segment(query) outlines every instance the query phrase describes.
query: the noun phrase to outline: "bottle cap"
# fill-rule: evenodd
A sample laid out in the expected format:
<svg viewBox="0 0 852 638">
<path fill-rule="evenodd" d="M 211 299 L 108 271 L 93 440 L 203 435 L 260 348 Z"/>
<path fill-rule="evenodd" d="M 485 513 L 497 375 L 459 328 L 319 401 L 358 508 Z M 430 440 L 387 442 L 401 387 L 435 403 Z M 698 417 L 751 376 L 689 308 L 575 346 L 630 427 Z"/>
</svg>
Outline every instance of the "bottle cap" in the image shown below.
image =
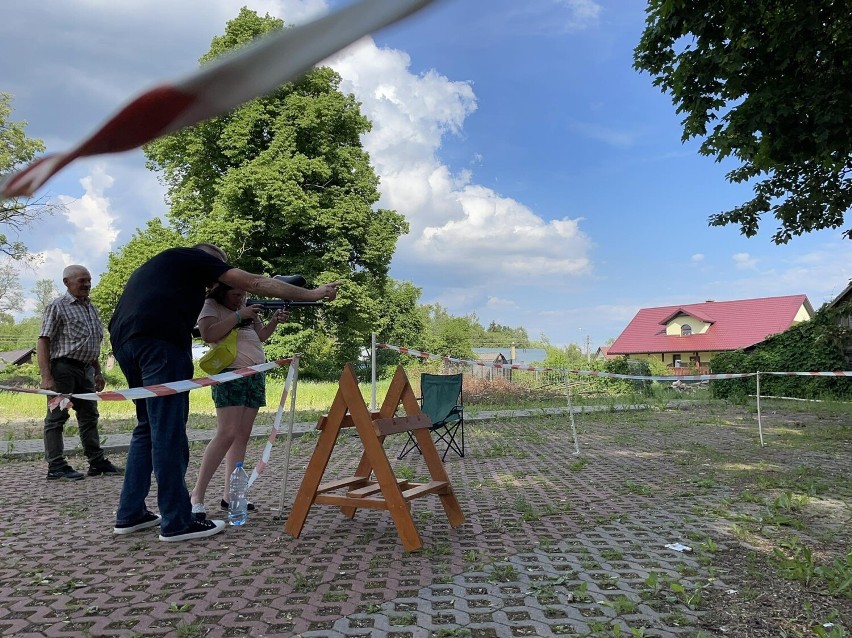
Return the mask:
<svg viewBox="0 0 852 638">
<path fill-rule="evenodd" d="M 242 468 L 243 466 L 243 461 L 238 461 L 235 463 L 235 467 Z"/>
</svg>

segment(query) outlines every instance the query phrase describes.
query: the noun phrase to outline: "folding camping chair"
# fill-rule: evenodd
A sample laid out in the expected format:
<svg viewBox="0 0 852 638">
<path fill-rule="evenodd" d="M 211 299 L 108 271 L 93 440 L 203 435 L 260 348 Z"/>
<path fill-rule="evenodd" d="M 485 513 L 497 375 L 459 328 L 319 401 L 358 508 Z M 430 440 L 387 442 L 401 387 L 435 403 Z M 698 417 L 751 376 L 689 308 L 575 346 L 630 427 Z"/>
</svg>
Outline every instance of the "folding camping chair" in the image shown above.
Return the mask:
<svg viewBox="0 0 852 638">
<path fill-rule="evenodd" d="M 462 385 L 463 374 L 445 375 L 437 375 L 421 373 L 421 410 L 433 421 L 429 431 L 437 435 L 436 443 L 441 442 L 447 445 L 441 458 L 442 463 L 451 449 L 461 457 L 464 457 L 465 450 L 464 441 L 464 415 Z M 408 440 L 397 458 L 402 459 L 415 448 L 420 454 L 420 449 L 412 432 L 408 432 Z"/>
</svg>

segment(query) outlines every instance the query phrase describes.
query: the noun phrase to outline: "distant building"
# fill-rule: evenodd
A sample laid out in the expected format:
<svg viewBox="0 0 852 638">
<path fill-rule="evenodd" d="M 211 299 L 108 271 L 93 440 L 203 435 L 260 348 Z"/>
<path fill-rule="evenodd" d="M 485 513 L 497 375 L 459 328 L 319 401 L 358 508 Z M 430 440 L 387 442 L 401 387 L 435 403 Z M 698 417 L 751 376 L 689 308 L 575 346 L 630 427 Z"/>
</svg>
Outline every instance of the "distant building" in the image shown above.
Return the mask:
<svg viewBox="0 0 852 638">
<path fill-rule="evenodd" d="M 10 365 L 18 365 L 27 364 L 32 362 L 35 351 L 34 347 L 21 349 L 10 351 L 0 352 L 0 371 Z"/>
<path fill-rule="evenodd" d="M 593 356 L 593 359 L 598 360 L 603 360 L 616 359 L 619 357 L 616 355 L 609 354 L 610 346 L 600 346 L 597 350 Z"/>
<path fill-rule="evenodd" d="M 703 371 L 716 354 L 750 347 L 765 340 L 769 336 L 783 332 L 789 328 L 812 318 L 814 311 L 805 294 L 789 296 L 690 304 L 641 309 L 607 351 L 607 355 L 614 356 L 626 355 L 638 359 L 656 359 L 675 369 L 695 368 Z"/>
<path fill-rule="evenodd" d="M 473 348 L 477 361 L 483 363 L 517 364 L 524 366 L 541 365 L 546 357 L 546 350 L 539 348 L 516 348 L 511 346 L 505 349 L 485 348 Z M 494 378 L 501 377 L 511 379 L 512 369 L 497 369 L 489 367 L 481 367 L 475 366 L 471 371 L 471 375 L 483 378 Z"/>
<path fill-rule="evenodd" d="M 846 288 L 833 300 L 829 304 L 829 308 L 833 308 L 848 304 L 852 307 L 852 278 Z M 839 326 L 847 331 L 852 330 L 852 309 L 840 316 L 838 322 Z M 845 348 L 845 354 L 847 361 L 852 362 L 852 338 L 847 338 Z"/>
</svg>

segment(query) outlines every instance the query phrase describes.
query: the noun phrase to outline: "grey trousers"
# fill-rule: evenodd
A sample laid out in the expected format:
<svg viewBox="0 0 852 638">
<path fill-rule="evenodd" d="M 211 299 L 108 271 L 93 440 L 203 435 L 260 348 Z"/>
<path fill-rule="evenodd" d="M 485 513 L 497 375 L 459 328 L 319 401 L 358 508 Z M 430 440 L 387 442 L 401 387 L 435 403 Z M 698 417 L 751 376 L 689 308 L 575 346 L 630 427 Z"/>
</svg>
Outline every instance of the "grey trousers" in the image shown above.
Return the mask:
<svg viewBox="0 0 852 638">
<path fill-rule="evenodd" d="M 72 399 L 72 405 L 75 410 L 82 447 L 90 465 L 97 464 L 103 461 L 104 454 L 100 444 L 98 425 L 99 414 L 96 401 Z M 52 359 L 51 370 L 56 386 L 56 391 L 62 393 L 82 393 L 95 392 L 94 375 L 94 368 L 64 359 Z M 70 416 L 68 409 L 52 411 L 48 408 L 44 423 L 44 434 L 45 456 L 50 470 L 60 469 L 67 464 L 64 455 L 63 429 Z"/>
</svg>

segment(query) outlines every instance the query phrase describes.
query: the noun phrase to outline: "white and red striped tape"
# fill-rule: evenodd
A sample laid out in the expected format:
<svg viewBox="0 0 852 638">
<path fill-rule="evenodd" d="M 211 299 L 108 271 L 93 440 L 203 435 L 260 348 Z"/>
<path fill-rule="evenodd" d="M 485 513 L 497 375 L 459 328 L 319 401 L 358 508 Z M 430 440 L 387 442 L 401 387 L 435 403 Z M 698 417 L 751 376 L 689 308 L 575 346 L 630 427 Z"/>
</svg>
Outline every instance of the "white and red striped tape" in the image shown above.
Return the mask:
<svg viewBox="0 0 852 638">
<path fill-rule="evenodd" d="M 377 347 L 396 351 L 407 355 L 425 359 L 434 359 L 456 364 L 504 369 L 545 372 L 565 372 L 585 376 L 639 380 L 674 381 L 693 381 L 743 378 L 756 376 L 760 374 L 794 376 L 827 376 L 848 377 L 852 376 L 852 371 L 816 372 L 762 372 L 719 374 L 656 376 L 630 375 L 578 369 L 562 369 L 547 367 L 528 366 L 516 364 L 505 364 L 462 359 L 427 353 L 409 348 L 381 343 L 377 343 Z"/>
<path fill-rule="evenodd" d="M 285 384 L 279 404 L 277 412 L 260 460 L 255 466 L 249 478 L 248 486 L 251 486 L 260 475 L 269 463 L 274 442 L 281 431 L 281 424 L 284 407 L 291 390 L 294 386 L 298 377 L 299 355 L 294 355 L 286 377 Z M 292 417 L 290 426 L 292 435 Z"/>
<path fill-rule="evenodd" d="M 269 93 L 282 84 L 296 79 L 316 64 L 362 37 L 402 19 L 428 4 L 433 0 L 362 0 L 300 27 L 284 29 L 261 38 L 253 44 L 226 55 L 181 80 L 156 86 L 135 98 L 80 144 L 69 152 L 44 156 L 0 182 L 0 198 L 30 196 L 51 177 L 75 159 L 86 156 L 130 150 L 156 138 L 226 112 L 255 97 Z"/>
<path fill-rule="evenodd" d="M 71 398 L 98 401 L 112 401 L 131 400 L 171 395 L 219 384 L 290 364 L 295 357 L 255 365 L 206 377 L 141 387 L 92 393 L 80 393 L 64 394 L 49 390 L 0 385 L 0 390 L 15 392 L 33 393 L 53 397 L 49 403 L 51 409 L 57 407 L 66 408 Z"/>
</svg>

